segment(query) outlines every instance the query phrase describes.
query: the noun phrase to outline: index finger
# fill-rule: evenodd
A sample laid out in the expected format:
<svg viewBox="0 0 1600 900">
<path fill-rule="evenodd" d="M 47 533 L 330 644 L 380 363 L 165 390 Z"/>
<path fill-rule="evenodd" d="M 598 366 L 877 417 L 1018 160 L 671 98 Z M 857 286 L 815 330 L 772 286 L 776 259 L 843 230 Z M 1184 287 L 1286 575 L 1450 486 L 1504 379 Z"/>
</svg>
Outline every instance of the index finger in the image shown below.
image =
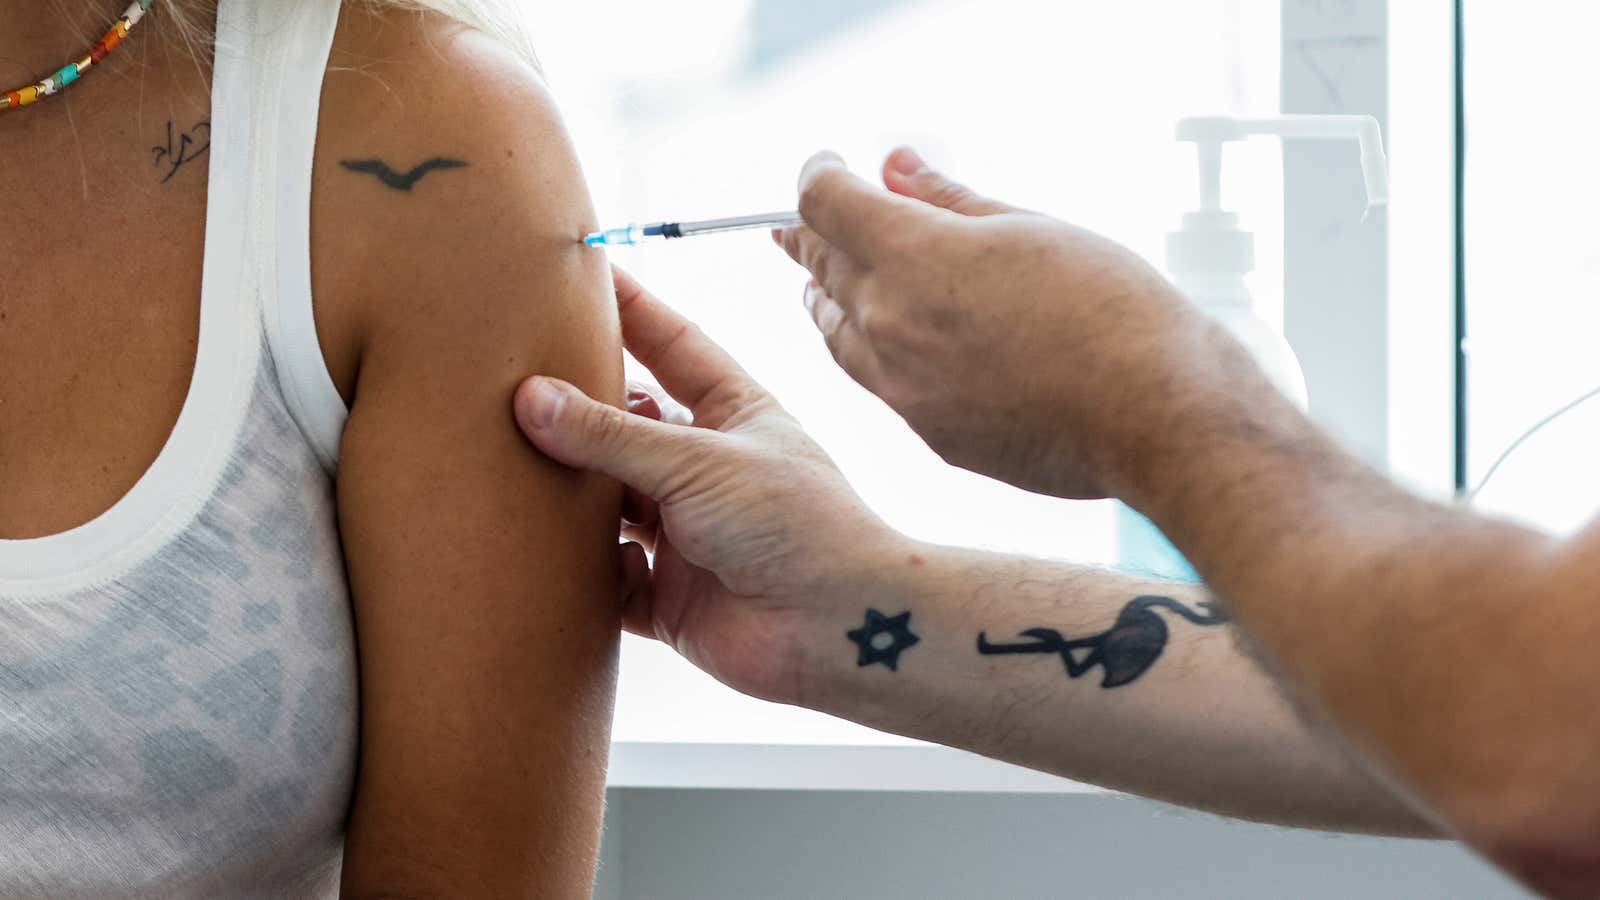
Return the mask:
<svg viewBox="0 0 1600 900">
<path fill-rule="evenodd" d="M 620 267 L 612 266 L 624 344 L 631 354 L 654 375 L 665 391 L 699 417 L 718 396 L 746 397 L 761 390 L 736 361 L 692 322 L 680 315 L 654 296 Z"/>
<path fill-rule="evenodd" d="M 830 152 L 824 151 L 813 156 L 803 167 L 799 183 L 801 216 L 809 227 L 828 242 L 858 261 L 872 264 L 884 254 L 884 237 L 905 226 L 918 211 L 914 202 L 878 188 L 849 172 L 841 158 Z"/>
</svg>

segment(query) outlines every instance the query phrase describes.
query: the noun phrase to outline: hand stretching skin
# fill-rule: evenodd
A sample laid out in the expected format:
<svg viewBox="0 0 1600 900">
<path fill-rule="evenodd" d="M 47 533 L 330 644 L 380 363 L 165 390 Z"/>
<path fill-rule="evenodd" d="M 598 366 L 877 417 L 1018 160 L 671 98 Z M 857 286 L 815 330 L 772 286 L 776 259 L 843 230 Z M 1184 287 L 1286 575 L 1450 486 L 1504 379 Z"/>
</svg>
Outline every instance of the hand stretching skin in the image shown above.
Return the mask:
<svg viewBox="0 0 1600 900">
<path fill-rule="evenodd" d="M 1218 415 L 1211 398 L 1242 383 L 1266 382 L 1246 353 L 1131 251 L 1088 231 L 975 194 L 927 167 L 914 152 L 902 148 L 889 157 L 882 175 L 889 194 L 853 176 L 832 153 L 814 156 L 800 176 L 800 209 L 808 225 L 775 233 L 780 244 L 814 275 L 804 299 L 837 362 L 855 379 L 890 405 L 947 461 L 1034 491 L 1067 497 L 1097 497 L 1117 492 L 1123 482 L 1181 452 L 1166 437 Z"/>
<path fill-rule="evenodd" d="M 913 543 L 886 526 L 863 505 L 831 462 L 786 412 L 699 331 L 618 272 L 616 284 L 626 345 L 689 410 L 690 414 L 638 387 L 630 393 L 630 414 L 593 401 L 566 384 L 533 378 L 517 392 L 517 418 L 532 441 L 557 460 L 614 475 L 635 489 L 625 533 L 654 551 L 653 573 L 639 545 L 625 551 L 628 628 L 662 640 L 728 685 L 758 697 L 810 707 L 885 730 L 944 743 L 1042 770 L 1214 811 L 1289 824 L 1406 834 L 1429 833 L 1429 827 L 1355 765 L 1336 744 L 1309 730 L 1245 654 L 1204 591 L 1073 566 Z"/>
<path fill-rule="evenodd" d="M 655 553 L 653 578 L 639 582 L 642 553 L 633 548 L 623 558 L 630 580 L 625 623 L 631 631 L 665 640 L 693 663 L 737 689 L 762 698 L 796 702 L 805 649 L 794 638 L 807 630 L 796 623 L 813 613 L 811 597 L 836 595 L 866 577 L 853 567 L 872 564 L 854 549 L 866 545 L 885 547 L 893 533 L 854 495 L 833 463 L 782 408 L 700 332 L 618 270 L 616 282 L 625 345 L 693 415 L 693 428 L 669 425 L 596 403 L 565 382 L 533 378 L 517 392 L 517 420 L 544 452 L 560 461 L 602 471 L 633 487 L 633 520 L 659 516 L 659 529 L 633 529 Z M 636 389 L 629 403 L 642 413 L 660 408 Z"/>
</svg>

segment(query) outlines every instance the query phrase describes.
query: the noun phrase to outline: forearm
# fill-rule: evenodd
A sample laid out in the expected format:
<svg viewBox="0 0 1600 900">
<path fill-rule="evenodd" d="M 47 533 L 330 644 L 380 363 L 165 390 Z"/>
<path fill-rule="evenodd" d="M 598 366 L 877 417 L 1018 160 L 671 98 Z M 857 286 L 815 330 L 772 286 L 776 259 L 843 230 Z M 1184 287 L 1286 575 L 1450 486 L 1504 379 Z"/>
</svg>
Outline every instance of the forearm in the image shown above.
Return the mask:
<svg viewBox="0 0 1600 900">
<path fill-rule="evenodd" d="M 1275 417 L 1214 429 L 1171 459 L 1171 470 L 1140 503 L 1189 555 L 1273 668 L 1367 754 L 1452 824 L 1453 830 L 1505 862 L 1525 852 L 1550 853 L 1568 842 L 1581 858 L 1600 836 L 1600 818 L 1591 799 L 1600 793 L 1593 762 L 1600 748 L 1593 723 L 1595 614 L 1586 593 L 1596 574 L 1585 539 L 1562 542 L 1518 526 L 1412 497 L 1343 453 L 1302 418 L 1271 412 L 1273 404 L 1260 403 L 1240 418 L 1264 412 Z"/>
<path fill-rule="evenodd" d="M 919 545 L 878 564 L 873 589 L 814 629 L 802 651 L 812 675 L 804 704 L 881 729 L 944 744 L 1060 775 L 1228 815 L 1311 827 L 1408 834 L 1428 833 L 1428 827 L 1338 749 L 1306 726 L 1237 644 L 1235 636 L 1200 588 L 1141 580 L 1090 568 Z M 859 646 L 873 632 L 896 633 L 886 624 L 872 629 L 870 609 L 888 618 L 911 613 L 903 625 L 917 641 L 900 634 L 899 649 Z"/>
</svg>

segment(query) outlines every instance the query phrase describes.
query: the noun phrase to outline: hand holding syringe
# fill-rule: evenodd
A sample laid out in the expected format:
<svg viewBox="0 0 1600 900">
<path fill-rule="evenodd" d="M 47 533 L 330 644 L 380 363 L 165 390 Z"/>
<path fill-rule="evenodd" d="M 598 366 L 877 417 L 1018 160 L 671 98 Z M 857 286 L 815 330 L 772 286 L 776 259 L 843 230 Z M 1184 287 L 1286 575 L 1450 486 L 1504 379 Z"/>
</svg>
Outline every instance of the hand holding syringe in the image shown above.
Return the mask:
<svg viewBox="0 0 1600 900">
<path fill-rule="evenodd" d="M 586 236 L 583 242 L 590 246 L 620 246 L 635 245 L 654 238 L 671 239 L 747 230 L 781 228 L 804 224 L 799 212 L 790 211 L 684 223 L 664 222 L 645 225 L 630 225 L 592 233 Z"/>
</svg>

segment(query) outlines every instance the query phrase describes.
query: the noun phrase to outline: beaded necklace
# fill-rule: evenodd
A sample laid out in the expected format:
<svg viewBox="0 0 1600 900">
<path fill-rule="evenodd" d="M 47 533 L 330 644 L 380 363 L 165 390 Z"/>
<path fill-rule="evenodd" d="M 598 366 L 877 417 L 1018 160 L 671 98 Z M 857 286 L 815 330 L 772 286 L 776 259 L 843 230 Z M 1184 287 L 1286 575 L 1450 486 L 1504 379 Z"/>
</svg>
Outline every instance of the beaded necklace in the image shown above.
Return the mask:
<svg viewBox="0 0 1600 900">
<path fill-rule="evenodd" d="M 101 39 L 92 46 L 86 56 L 74 63 L 70 63 L 38 83 L 0 95 L 0 112 L 17 109 L 32 104 L 42 97 L 55 94 L 79 79 L 84 72 L 103 59 L 125 39 L 132 28 L 138 23 L 155 0 L 134 0 L 122 16 L 110 28 Z"/>
</svg>

